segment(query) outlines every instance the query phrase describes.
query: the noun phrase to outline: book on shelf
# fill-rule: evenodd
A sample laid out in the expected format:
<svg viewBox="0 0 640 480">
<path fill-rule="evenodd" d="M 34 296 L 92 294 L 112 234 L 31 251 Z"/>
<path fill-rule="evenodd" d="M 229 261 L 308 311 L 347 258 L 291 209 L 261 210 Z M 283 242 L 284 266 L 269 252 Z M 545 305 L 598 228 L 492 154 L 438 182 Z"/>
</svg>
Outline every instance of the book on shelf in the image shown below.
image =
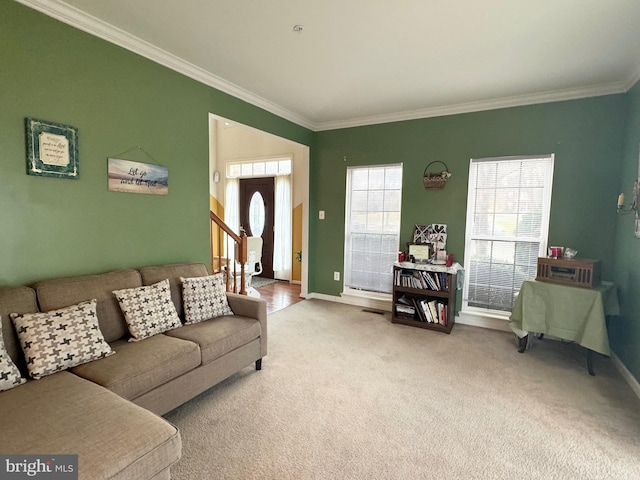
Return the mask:
<svg viewBox="0 0 640 480">
<path fill-rule="evenodd" d="M 398 298 L 397 302 L 404 305 L 414 306 L 414 300 L 409 298 L 404 295 L 402 295 L 402 296 Z"/>
<path fill-rule="evenodd" d="M 428 287 L 427 283 L 419 271 L 415 271 L 413 274 L 413 284 L 414 288 L 423 289 L 429 288 Z"/>
<path fill-rule="evenodd" d="M 432 314 L 428 306 L 428 301 L 427 299 L 417 300 L 418 309 L 419 313 L 423 317 L 424 321 L 430 323 L 434 323 L 434 319 Z"/>
<path fill-rule="evenodd" d="M 396 315 L 409 318 L 415 318 L 416 312 L 415 300 L 407 297 L 403 295 L 399 298 L 397 300 L 395 304 L 395 309 Z"/>
<path fill-rule="evenodd" d="M 421 272 L 423 278 L 428 286 L 428 289 L 433 290 L 437 290 L 437 286 L 433 277 L 430 273 L 431 272 Z"/>
<path fill-rule="evenodd" d="M 443 286 L 446 286 L 446 279 L 443 273 L 439 272 L 431 272 L 416 270 L 409 272 L 401 270 L 396 270 L 394 278 L 394 284 L 397 286 L 420 289 L 439 291 L 443 290 Z"/>
<path fill-rule="evenodd" d="M 437 289 L 440 291 L 444 290 L 443 289 L 443 287 L 441 279 L 442 278 L 440 274 L 441 273 L 436 272 L 433 274 L 437 285 Z"/>
<path fill-rule="evenodd" d="M 401 304 L 396 304 L 396 312 L 398 313 L 402 313 L 406 315 L 414 315 L 415 313 L 415 307 Z"/>
<path fill-rule="evenodd" d="M 428 321 L 421 306 L 420 301 L 419 299 L 413 298 L 415 309 L 418 315 L 417 316 L 418 320 L 423 322 L 427 322 Z"/>
<path fill-rule="evenodd" d="M 440 321 L 441 324 L 445 326 L 447 325 L 447 305 L 443 303 L 439 303 L 438 308 L 438 314 Z"/>
<path fill-rule="evenodd" d="M 447 324 L 447 316 L 448 306 L 446 303 L 436 300 L 423 299 L 421 300 L 415 300 L 416 302 L 415 307 L 421 321 L 424 321 L 428 323 L 439 324 L 446 326 Z"/>
<path fill-rule="evenodd" d="M 437 304 L 437 300 L 432 300 L 427 303 L 427 304 L 433 319 L 433 323 L 440 323 L 436 304 Z"/>
</svg>

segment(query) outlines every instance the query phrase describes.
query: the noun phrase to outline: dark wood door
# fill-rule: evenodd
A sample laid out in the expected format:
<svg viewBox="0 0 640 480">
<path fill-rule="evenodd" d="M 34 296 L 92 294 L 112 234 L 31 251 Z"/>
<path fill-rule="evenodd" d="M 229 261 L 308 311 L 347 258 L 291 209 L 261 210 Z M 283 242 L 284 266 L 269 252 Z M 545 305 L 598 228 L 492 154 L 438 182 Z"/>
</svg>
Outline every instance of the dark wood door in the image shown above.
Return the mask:
<svg viewBox="0 0 640 480">
<path fill-rule="evenodd" d="M 274 177 L 261 178 L 240 179 L 240 224 L 248 236 L 260 236 L 263 240 L 262 262 L 263 272 L 260 277 L 274 278 L 273 265 L 274 221 Z M 260 218 L 264 218 L 264 222 L 260 222 Z M 260 226 L 264 227 L 260 233 Z M 259 207 L 261 202 L 263 209 Z M 259 214 L 263 211 L 264 215 Z"/>
</svg>

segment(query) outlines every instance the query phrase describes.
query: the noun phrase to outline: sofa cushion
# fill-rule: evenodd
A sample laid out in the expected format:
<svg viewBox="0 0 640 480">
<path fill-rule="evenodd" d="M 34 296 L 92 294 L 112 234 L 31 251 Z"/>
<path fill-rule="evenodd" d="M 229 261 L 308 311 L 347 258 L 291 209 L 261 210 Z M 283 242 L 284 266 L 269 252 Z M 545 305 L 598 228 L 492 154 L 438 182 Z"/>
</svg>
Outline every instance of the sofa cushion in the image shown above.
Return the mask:
<svg viewBox="0 0 640 480">
<path fill-rule="evenodd" d="M 31 288 L 24 286 L 17 286 L 13 287 L 0 287 L 0 314 L 2 325 L 2 333 L 4 340 L 4 344 L 9 355 L 13 362 L 18 368 L 23 376 L 29 376 L 27 371 L 19 341 L 9 314 L 14 312 L 19 313 L 28 313 L 37 312 L 38 309 L 35 291 Z"/>
<path fill-rule="evenodd" d="M 137 270 L 128 269 L 93 275 L 59 278 L 38 282 L 33 286 L 37 293 L 38 301 L 42 311 L 54 310 L 92 299 L 97 299 L 97 311 L 100 328 L 106 341 L 110 342 L 129 335 L 122 312 L 114 295 L 113 290 L 137 287 L 142 285 L 140 274 Z"/>
<path fill-rule="evenodd" d="M 224 273 L 220 273 L 211 276 L 187 278 L 179 277 L 182 283 L 184 316 L 186 324 L 196 323 L 224 315 L 232 315 L 233 313 L 229 306 L 226 294 Z"/>
<path fill-rule="evenodd" d="M 151 285 L 165 279 L 169 279 L 171 290 L 171 296 L 177 311 L 180 318 L 184 318 L 182 295 L 182 286 L 180 281 L 180 277 L 196 277 L 207 276 L 208 272 L 206 266 L 201 263 L 181 263 L 179 264 L 173 264 L 158 266 L 145 267 L 140 269 L 143 285 Z"/>
<path fill-rule="evenodd" d="M 166 335 L 191 341 L 199 345 L 202 357 L 202 365 L 207 364 L 228 353 L 247 344 L 261 335 L 260 322 L 254 319 L 237 316 L 223 316 L 202 322 L 183 326 L 179 329 L 170 331 Z"/>
<path fill-rule="evenodd" d="M 111 344 L 112 348 L 116 351 L 116 355 L 76 367 L 70 370 L 75 374 L 94 382 L 129 400 L 133 399 L 199 366 L 201 362 L 200 352 L 197 344 L 188 341 L 160 334 L 153 336 L 133 344 L 122 339 Z"/>
<path fill-rule="evenodd" d="M 149 286 L 145 286 L 129 289 L 117 290 L 113 292 L 117 299 L 123 312 L 131 337 L 128 341 L 138 341 L 174 328 L 178 328 L 182 325 L 170 296 L 169 281 L 167 279 Z"/>
<path fill-rule="evenodd" d="M 180 458 L 181 442 L 178 430 L 165 420 L 95 384 L 67 372 L 60 372 L 36 381 L 30 381 L 23 385 L 0 394 L 0 423 L 2 430 L 0 437 L 0 451 L 4 454 L 78 454 L 80 479 L 126 479 L 149 478 L 165 470 Z"/>
<path fill-rule="evenodd" d="M 105 341 L 98 325 L 96 310 L 96 299 L 61 309 L 44 313 L 26 313 L 22 314 L 14 313 L 10 314 L 15 326 L 26 361 L 28 370 L 31 377 L 38 379 L 56 372 L 84 363 L 106 357 L 115 353 Z"/>
<path fill-rule="evenodd" d="M 0 321 L 0 391 L 7 390 L 22 384 L 26 381 L 21 375 L 18 369 L 7 352 L 4 344 L 2 332 L 2 324 Z"/>
</svg>

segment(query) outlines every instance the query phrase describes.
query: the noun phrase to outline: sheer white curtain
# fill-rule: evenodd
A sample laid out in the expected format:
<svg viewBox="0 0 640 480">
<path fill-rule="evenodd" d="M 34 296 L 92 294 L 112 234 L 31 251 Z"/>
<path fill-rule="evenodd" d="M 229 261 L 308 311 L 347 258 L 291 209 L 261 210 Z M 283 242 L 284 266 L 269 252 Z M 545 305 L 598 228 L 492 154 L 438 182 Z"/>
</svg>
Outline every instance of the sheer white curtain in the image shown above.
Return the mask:
<svg viewBox="0 0 640 480">
<path fill-rule="evenodd" d="M 224 213 L 224 222 L 237 234 L 239 234 L 240 221 L 239 218 L 239 182 L 238 178 L 227 178 L 226 181 Z M 228 252 L 230 260 L 236 258 L 232 241 L 229 245 L 229 252 Z M 224 244 L 225 254 L 227 251 L 227 237 L 225 234 L 225 246 Z"/>
<path fill-rule="evenodd" d="M 292 260 L 292 208 L 290 175 L 280 175 L 276 177 L 275 188 L 274 250 L 273 259 L 273 266 L 275 277 L 280 279 L 287 280 L 291 280 Z"/>
</svg>

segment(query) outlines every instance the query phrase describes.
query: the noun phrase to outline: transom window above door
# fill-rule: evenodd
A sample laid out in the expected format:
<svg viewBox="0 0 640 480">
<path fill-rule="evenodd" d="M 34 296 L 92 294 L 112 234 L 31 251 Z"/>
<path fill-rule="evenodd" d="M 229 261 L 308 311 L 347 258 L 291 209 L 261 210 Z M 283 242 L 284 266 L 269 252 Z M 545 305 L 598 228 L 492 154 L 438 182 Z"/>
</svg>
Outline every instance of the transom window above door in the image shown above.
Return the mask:
<svg viewBox="0 0 640 480">
<path fill-rule="evenodd" d="M 227 163 L 226 170 L 226 176 L 229 178 L 256 177 L 263 176 L 268 176 L 287 175 L 292 173 L 292 160 L 288 157 L 283 158 L 276 158 L 257 161 L 239 162 L 233 162 Z"/>
</svg>

